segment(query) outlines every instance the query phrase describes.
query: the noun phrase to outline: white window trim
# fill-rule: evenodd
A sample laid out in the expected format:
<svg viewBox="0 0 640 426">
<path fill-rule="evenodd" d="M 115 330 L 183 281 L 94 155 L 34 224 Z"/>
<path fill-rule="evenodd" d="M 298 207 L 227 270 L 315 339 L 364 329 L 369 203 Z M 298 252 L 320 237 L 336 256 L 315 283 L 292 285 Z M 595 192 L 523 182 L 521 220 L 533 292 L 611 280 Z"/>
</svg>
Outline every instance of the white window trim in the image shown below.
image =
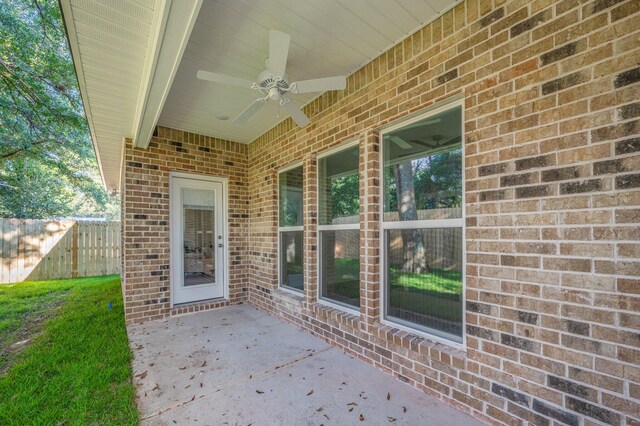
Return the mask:
<svg viewBox="0 0 640 426">
<path fill-rule="evenodd" d="M 380 292 L 382 313 L 380 320 L 381 324 L 400 329 L 422 337 L 428 340 L 466 351 L 466 227 L 465 220 L 466 216 L 465 187 L 465 153 L 464 132 L 465 114 L 463 97 L 456 97 L 438 103 L 424 111 L 395 124 L 385 126 L 379 133 L 380 147 L 379 157 L 381 190 L 380 195 L 380 265 L 381 281 Z M 384 134 L 456 107 L 461 107 L 461 117 L 462 185 L 462 218 L 447 219 L 384 222 L 384 215 L 384 138 Z M 462 311 L 462 333 L 460 342 L 447 337 L 452 335 L 443 332 L 418 325 L 409 325 L 401 320 L 387 317 L 386 280 L 386 266 L 387 262 L 386 239 L 387 230 L 394 229 L 419 229 L 440 228 L 445 227 L 460 227 L 462 234 L 462 293 L 461 297 Z"/>
<path fill-rule="evenodd" d="M 455 218 L 453 219 L 432 219 L 434 220 L 425 219 L 409 221 L 396 221 L 382 222 L 382 229 L 413 229 L 436 228 L 443 228 L 462 227 L 465 221 L 461 218 Z"/>
<path fill-rule="evenodd" d="M 317 299 L 319 304 L 352 314 L 360 315 L 359 308 L 337 302 L 331 299 L 322 297 L 322 242 L 321 235 L 322 231 L 355 230 L 360 230 L 360 219 L 358 222 L 351 224 L 339 224 L 317 225 L 316 239 L 317 243 L 317 275 L 318 279 L 317 292 Z M 360 140 L 356 138 L 347 140 L 317 155 L 317 164 L 322 159 L 354 147 L 358 146 L 358 165 L 360 154 Z M 320 208 L 320 179 L 321 175 L 318 165 L 317 170 L 317 198 L 316 203 L 318 212 Z M 359 291 L 361 282 L 359 278 Z M 360 182 L 359 169 L 358 171 L 359 181 Z"/>
<path fill-rule="evenodd" d="M 305 263 L 304 230 L 304 225 L 300 226 L 279 226 L 280 222 L 280 175 L 283 173 L 298 167 L 303 167 L 303 174 L 304 172 L 303 161 L 297 161 L 282 168 L 277 171 L 277 222 L 278 226 L 277 237 L 277 265 L 278 287 L 280 289 L 298 295 L 304 294 L 306 274 L 303 273 L 303 290 L 283 285 L 282 282 L 281 243 L 281 233 L 286 232 L 303 231 L 303 272 L 305 269 Z M 304 212 L 304 184 L 302 189 L 303 207 Z"/>
<path fill-rule="evenodd" d="M 323 225 L 318 225 L 318 229 L 319 231 L 326 230 L 353 230 L 351 229 L 359 230 L 360 228 L 359 223 L 356 223 L 352 224 L 345 224 Z"/>
<path fill-rule="evenodd" d="M 289 232 L 298 231 L 304 231 L 304 226 L 282 226 L 278 228 L 279 233 L 280 232 L 284 232 L 291 231 Z"/>
</svg>

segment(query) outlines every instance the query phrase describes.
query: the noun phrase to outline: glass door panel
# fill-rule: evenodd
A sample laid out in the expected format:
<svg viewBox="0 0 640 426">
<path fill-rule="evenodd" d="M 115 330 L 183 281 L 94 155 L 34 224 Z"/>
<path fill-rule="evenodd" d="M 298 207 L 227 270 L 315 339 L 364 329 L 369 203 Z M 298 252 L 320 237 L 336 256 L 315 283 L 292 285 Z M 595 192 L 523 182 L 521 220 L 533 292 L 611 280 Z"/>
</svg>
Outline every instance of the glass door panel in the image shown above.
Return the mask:
<svg viewBox="0 0 640 426">
<path fill-rule="evenodd" d="M 183 210 L 183 243 L 184 287 L 188 286 L 215 283 L 215 234 L 215 191 L 187 188 L 182 190 Z"/>
</svg>

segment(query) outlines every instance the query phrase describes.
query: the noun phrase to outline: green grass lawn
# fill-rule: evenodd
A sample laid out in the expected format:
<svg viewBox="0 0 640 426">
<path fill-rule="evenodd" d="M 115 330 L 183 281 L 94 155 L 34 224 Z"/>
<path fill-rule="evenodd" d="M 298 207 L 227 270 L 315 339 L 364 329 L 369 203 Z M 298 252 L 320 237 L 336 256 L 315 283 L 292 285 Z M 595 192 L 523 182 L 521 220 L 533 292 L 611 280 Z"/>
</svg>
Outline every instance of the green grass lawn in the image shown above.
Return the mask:
<svg viewBox="0 0 640 426">
<path fill-rule="evenodd" d="M 462 313 L 462 276 L 459 271 L 438 269 L 433 269 L 431 273 L 420 274 L 400 272 L 398 269 L 391 267 L 389 279 L 390 290 L 389 295 L 391 308 L 432 316 L 453 321 L 460 321 Z M 337 258 L 335 262 L 335 283 L 332 289 L 334 293 L 347 298 L 357 299 L 359 295 L 359 259 L 351 259 Z"/>
<path fill-rule="evenodd" d="M 0 352 L 3 364 L 0 364 L 0 425 L 41 424 L 137 424 L 138 416 L 134 400 L 135 395 L 130 364 L 131 354 L 128 346 L 119 276 L 109 276 L 80 279 L 32 282 L 0 286 Z M 19 350 L 10 349 L 11 344 L 28 338 L 33 340 Z M 114 309 L 107 309 L 110 301 Z"/>
</svg>

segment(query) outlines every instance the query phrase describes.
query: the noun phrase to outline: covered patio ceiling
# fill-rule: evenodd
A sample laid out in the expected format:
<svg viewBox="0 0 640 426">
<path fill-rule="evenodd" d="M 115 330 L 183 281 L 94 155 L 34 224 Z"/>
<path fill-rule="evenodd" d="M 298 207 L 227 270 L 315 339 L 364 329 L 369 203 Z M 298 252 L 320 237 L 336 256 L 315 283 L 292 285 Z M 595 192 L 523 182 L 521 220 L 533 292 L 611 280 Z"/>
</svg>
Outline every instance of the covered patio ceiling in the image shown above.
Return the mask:
<svg viewBox="0 0 640 426">
<path fill-rule="evenodd" d="M 268 52 L 269 30 L 279 30 L 292 36 L 286 71 L 290 81 L 351 74 L 383 52 L 456 4 L 456 0 L 398 0 L 394 1 L 334 0 L 303 2 L 295 0 L 127 0 L 105 2 L 98 0 L 62 0 L 61 4 L 90 129 L 105 184 L 109 190 L 119 190 L 120 183 L 123 139 L 132 138 L 136 146 L 146 148 L 156 124 L 243 143 L 249 143 L 287 117 L 275 104 L 266 106 L 245 124 L 235 124 L 232 119 L 260 95 L 254 90 L 200 81 L 195 77 L 199 69 L 231 75 L 254 81 L 263 69 Z M 297 106 L 303 106 L 321 93 L 290 96 Z"/>
</svg>

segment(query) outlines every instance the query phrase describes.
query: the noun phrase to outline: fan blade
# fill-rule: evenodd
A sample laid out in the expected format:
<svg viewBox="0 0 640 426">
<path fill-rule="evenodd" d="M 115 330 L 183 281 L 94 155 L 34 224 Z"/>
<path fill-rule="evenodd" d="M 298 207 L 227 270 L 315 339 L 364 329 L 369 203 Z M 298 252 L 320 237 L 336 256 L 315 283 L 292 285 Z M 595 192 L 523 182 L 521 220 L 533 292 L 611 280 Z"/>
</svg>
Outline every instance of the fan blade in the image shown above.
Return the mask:
<svg viewBox="0 0 640 426">
<path fill-rule="evenodd" d="M 279 31 L 271 30 L 269 33 L 269 51 L 268 68 L 275 76 L 284 77 L 290 42 L 290 36 L 287 34 Z"/>
<path fill-rule="evenodd" d="M 265 98 L 261 98 L 256 100 L 251 104 L 234 119 L 234 123 L 239 124 L 243 124 L 250 118 L 267 102 Z"/>
<path fill-rule="evenodd" d="M 294 104 L 290 101 L 282 105 L 283 109 L 290 115 L 293 120 L 299 127 L 303 128 L 307 126 L 311 122 L 307 116 Z"/>
<path fill-rule="evenodd" d="M 405 149 L 410 149 L 414 147 L 411 145 L 406 141 L 400 137 L 393 135 L 388 137 L 388 141 L 389 140 L 397 144 L 400 148 Z"/>
<path fill-rule="evenodd" d="M 346 77 L 342 76 L 334 76 L 336 77 L 331 77 L 301 81 L 293 83 L 295 85 L 295 89 L 291 92 L 296 93 L 324 92 L 331 90 L 343 90 L 346 86 Z"/>
<path fill-rule="evenodd" d="M 403 127 L 403 130 L 407 130 L 415 128 L 424 127 L 431 126 L 429 125 L 437 124 L 441 122 L 441 118 L 437 118 L 432 120 L 426 121 L 419 121 L 410 125 Z"/>
<path fill-rule="evenodd" d="M 216 73 L 200 70 L 197 74 L 198 79 L 212 82 L 226 84 L 236 86 L 243 87 L 251 89 L 254 83 L 248 80 L 243 79 L 223 74 Z"/>
</svg>

